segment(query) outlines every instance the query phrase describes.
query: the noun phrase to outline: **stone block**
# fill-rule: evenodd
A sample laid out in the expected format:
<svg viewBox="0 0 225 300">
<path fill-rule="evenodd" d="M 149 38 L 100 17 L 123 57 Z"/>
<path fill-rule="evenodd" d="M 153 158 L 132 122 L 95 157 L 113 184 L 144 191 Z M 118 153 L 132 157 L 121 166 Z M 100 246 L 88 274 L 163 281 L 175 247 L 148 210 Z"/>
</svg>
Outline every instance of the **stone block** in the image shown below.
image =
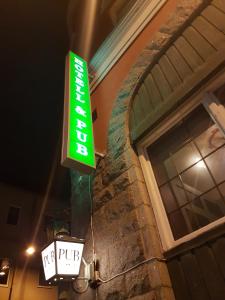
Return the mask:
<svg viewBox="0 0 225 300">
<path fill-rule="evenodd" d="M 99 175 L 104 170 L 105 166 L 105 159 L 101 157 L 97 157 L 96 160 L 96 169 L 95 176 Z"/>
<path fill-rule="evenodd" d="M 102 207 L 96 211 L 94 211 L 93 216 L 93 228 L 94 232 L 103 232 L 105 227 L 107 223 L 105 216 L 105 209 L 106 208 Z"/>
<path fill-rule="evenodd" d="M 153 213 L 152 208 L 146 205 L 142 204 L 136 208 L 135 211 L 138 221 L 140 228 L 142 228 L 148 226 L 156 226 L 155 217 Z M 158 233 L 157 236 L 158 238 Z"/>
<path fill-rule="evenodd" d="M 162 287 L 158 289 L 157 288 L 156 294 L 157 298 L 155 299 L 160 300 L 175 300 L 175 298 L 172 288 L 168 287 Z"/>
<path fill-rule="evenodd" d="M 96 174 L 93 182 L 93 191 L 94 195 L 99 192 L 102 191 L 103 187 L 104 188 L 102 181 L 102 177 L 101 172 L 100 174 Z"/>
<path fill-rule="evenodd" d="M 130 180 L 128 171 L 125 172 L 113 181 L 113 183 L 112 183 L 116 194 L 123 192 L 127 187 L 130 183 Z"/>
<path fill-rule="evenodd" d="M 107 185 L 108 184 L 118 177 L 123 173 L 129 168 L 129 165 L 127 165 L 127 162 L 125 157 L 122 153 L 120 156 L 116 158 L 108 157 L 106 163 L 106 167 L 104 171 L 103 172 L 103 184 Z"/>
<path fill-rule="evenodd" d="M 129 197 L 131 198 L 133 202 L 135 207 L 142 204 L 149 205 L 150 205 L 150 199 L 147 191 L 146 186 L 144 182 L 136 181 L 134 182 L 128 186 L 127 191 L 129 193 Z"/>
<path fill-rule="evenodd" d="M 140 167 L 134 165 L 133 167 L 132 165 L 131 169 L 130 167 L 128 171 L 130 183 L 132 183 L 137 180 L 142 182 L 146 182 L 144 180 L 143 173 Z"/>
<path fill-rule="evenodd" d="M 100 250 L 99 248 L 97 252 L 96 250 L 96 257 L 99 262 L 99 267 L 100 277 L 104 280 L 108 278 L 109 278 L 110 274 L 109 271 L 110 267 L 110 263 L 108 251 L 108 248 L 101 248 Z"/>
<path fill-rule="evenodd" d="M 151 289 L 151 287 L 148 274 L 148 269 L 146 265 L 143 265 L 129 272 L 125 275 L 126 287 L 126 292 L 128 296 L 129 299 L 139 295 L 142 295 L 148 293 Z"/>
<path fill-rule="evenodd" d="M 162 247 L 160 239 L 157 228 L 154 226 L 147 226 L 141 231 L 142 235 L 143 245 L 145 257 L 147 258 L 156 257 L 162 257 Z"/>
<path fill-rule="evenodd" d="M 107 283 L 103 283 L 103 284 L 99 286 L 98 291 L 98 300 L 123 300 L 127 299 L 126 295 L 125 286 L 125 281 L 124 276 L 120 276 L 120 277 L 114 279 Z"/>
<path fill-rule="evenodd" d="M 134 202 L 130 196 L 130 193 L 125 190 L 121 193 L 119 195 L 115 196 L 113 200 L 105 204 L 104 209 L 105 207 L 105 217 L 107 221 L 108 224 L 114 223 L 115 225 L 113 226 L 120 226 L 114 222 L 124 218 L 125 215 L 132 211 L 135 207 Z"/>
<path fill-rule="evenodd" d="M 165 262 L 153 261 L 148 263 L 149 276 L 151 284 L 152 289 L 156 289 L 163 286 L 171 288 L 171 283 L 169 275 L 167 268 L 167 266 Z"/>
<path fill-rule="evenodd" d="M 125 237 L 131 233 L 131 232 L 135 232 L 139 230 L 140 230 L 141 226 L 142 225 L 138 223 L 138 219 L 137 217 L 136 210 L 134 210 L 132 211 L 124 216 L 124 217 L 120 219 L 119 223 L 120 235 L 121 237 Z"/>
<path fill-rule="evenodd" d="M 110 272 L 111 276 L 112 276 L 126 270 L 131 267 L 140 262 L 144 260 L 144 254 L 141 237 L 139 232 L 130 232 L 127 236 L 120 240 L 116 243 L 111 246 L 109 250 L 110 268 Z"/>
<path fill-rule="evenodd" d="M 113 185 L 110 185 L 104 188 L 99 192 L 98 193 L 94 193 L 93 206 L 94 211 L 98 210 L 100 208 L 106 203 L 111 200 L 112 200 L 115 194 L 114 188 Z"/>
<path fill-rule="evenodd" d="M 116 109 L 115 109 L 113 117 L 111 119 L 109 127 L 108 133 L 111 134 L 117 130 L 123 128 L 124 128 L 126 119 L 125 116 L 125 114 L 121 113 L 119 114 L 118 110 Z"/>
<path fill-rule="evenodd" d="M 177 4 L 175 12 L 173 12 L 167 20 L 165 24 L 160 28 L 160 32 L 168 34 L 168 35 L 172 35 L 180 29 L 181 27 L 191 15 L 204 1 L 202 0 L 179 0 Z"/>
<path fill-rule="evenodd" d="M 133 300 L 156 300 L 158 299 L 156 294 L 155 291 L 149 291 L 151 292 L 142 295 L 131 298 Z"/>
<path fill-rule="evenodd" d="M 127 134 L 125 134 L 124 128 L 119 128 L 109 135 L 109 140 L 108 149 L 108 153 L 112 158 L 116 158 L 120 156 L 124 151 L 125 150 L 129 139 Z"/>
</svg>

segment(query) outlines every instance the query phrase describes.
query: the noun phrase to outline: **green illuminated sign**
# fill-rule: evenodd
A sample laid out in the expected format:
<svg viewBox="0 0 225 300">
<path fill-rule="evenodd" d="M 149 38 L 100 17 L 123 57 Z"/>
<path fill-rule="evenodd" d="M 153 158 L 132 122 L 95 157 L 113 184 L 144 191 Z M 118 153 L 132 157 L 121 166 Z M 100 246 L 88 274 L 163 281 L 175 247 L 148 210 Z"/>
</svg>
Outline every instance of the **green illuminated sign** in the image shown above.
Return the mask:
<svg viewBox="0 0 225 300">
<path fill-rule="evenodd" d="M 95 156 L 93 136 L 90 97 L 89 89 L 87 63 L 82 58 L 70 51 L 67 58 L 66 71 L 66 80 L 64 110 L 64 129 L 63 140 L 62 163 L 66 167 L 74 168 L 86 173 L 90 173 L 95 167 Z"/>
</svg>

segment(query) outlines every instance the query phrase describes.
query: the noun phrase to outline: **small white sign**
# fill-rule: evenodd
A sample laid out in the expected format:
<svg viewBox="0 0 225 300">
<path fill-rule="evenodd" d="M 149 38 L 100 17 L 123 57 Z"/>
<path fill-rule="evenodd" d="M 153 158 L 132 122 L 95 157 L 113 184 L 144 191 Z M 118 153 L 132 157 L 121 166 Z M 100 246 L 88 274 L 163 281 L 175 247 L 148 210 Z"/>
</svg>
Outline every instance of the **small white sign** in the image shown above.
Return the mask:
<svg viewBox="0 0 225 300">
<path fill-rule="evenodd" d="M 47 280 L 55 275 L 56 273 L 55 255 L 54 242 L 53 242 L 46 248 L 42 251 L 42 259 L 44 271 L 46 281 Z"/>
<path fill-rule="evenodd" d="M 75 276 L 79 274 L 79 272 L 82 256 L 83 249 L 84 245 L 79 243 L 75 243 L 60 241 L 56 241 L 56 246 L 57 256 L 56 254 L 57 267 L 58 275 L 68 275 Z"/>
</svg>

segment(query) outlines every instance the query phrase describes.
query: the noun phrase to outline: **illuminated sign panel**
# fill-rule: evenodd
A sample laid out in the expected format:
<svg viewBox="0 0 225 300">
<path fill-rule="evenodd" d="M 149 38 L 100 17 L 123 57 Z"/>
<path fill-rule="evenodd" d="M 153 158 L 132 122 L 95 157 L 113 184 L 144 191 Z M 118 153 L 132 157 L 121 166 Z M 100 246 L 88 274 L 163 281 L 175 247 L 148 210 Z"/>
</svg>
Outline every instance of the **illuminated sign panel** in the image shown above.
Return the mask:
<svg viewBox="0 0 225 300">
<path fill-rule="evenodd" d="M 45 277 L 46 281 L 47 280 L 54 278 L 66 279 L 69 276 L 75 276 L 79 275 L 80 266 L 82 257 L 83 247 L 84 247 L 83 243 L 70 242 L 64 241 L 55 241 L 48 245 L 42 252 L 42 259 Z"/>
<path fill-rule="evenodd" d="M 42 260 L 44 271 L 46 281 L 47 280 L 54 276 L 56 273 L 55 255 L 55 251 L 54 242 L 53 242 L 46 248 L 42 251 Z"/>
<path fill-rule="evenodd" d="M 87 64 L 82 58 L 70 51 L 67 57 L 66 68 L 66 80 L 64 110 L 64 129 L 63 140 L 62 163 L 65 166 L 79 170 L 86 173 L 90 173 L 95 167 L 95 157 L 92 124 L 92 120 L 90 99 Z"/>
<path fill-rule="evenodd" d="M 66 242 L 56 241 L 57 257 L 57 270 L 58 274 L 69 275 L 73 276 L 79 274 L 79 272 L 82 256 L 83 249 L 84 245 L 82 244 Z"/>
</svg>

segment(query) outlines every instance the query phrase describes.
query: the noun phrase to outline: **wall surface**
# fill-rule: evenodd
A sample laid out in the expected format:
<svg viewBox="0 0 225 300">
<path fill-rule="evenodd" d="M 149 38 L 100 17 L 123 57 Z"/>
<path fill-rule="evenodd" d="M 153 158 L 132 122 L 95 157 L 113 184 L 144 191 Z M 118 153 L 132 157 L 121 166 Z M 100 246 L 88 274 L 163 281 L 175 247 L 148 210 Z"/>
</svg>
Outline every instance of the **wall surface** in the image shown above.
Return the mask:
<svg viewBox="0 0 225 300">
<path fill-rule="evenodd" d="M 106 133 L 108 144 L 106 157 L 99 160 L 94 182 L 93 217 L 93 225 L 87 234 L 84 255 L 87 262 L 93 261 L 93 251 L 99 260 L 100 277 L 106 281 L 100 285 L 96 291 L 89 290 L 80 295 L 74 294 L 73 299 L 95 299 L 96 295 L 99 300 L 148 299 L 167 300 L 175 299 L 166 263 L 163 259 L 163 252 L 154 215 L 137 155 L 130 144 L 128 124 L 129 110 L 134 91 L 141 77 L 149 65 L 159 54 L 161 50 L 174 36 L 184 24 L 192 18 L 194 13 L 203 9 L 202 2 L 207 5 L 206 1 L 181 1 L 168 1 L 167 4 L 149 26 L 147 35 L 143 31 L 143 44 L 134 43 L 100 85 L 93 95 L 96 106 L 101 104 L 110 118 L 109 127 L 102 125 L 99 129 L 96 122 L 95 128 L 103 139 Z M 141 34 L 138 41 L 142 39 Z M 157 20 L 159 16 L 163 17 Z"/>
<path fill-rule="evenodd" d="M 139 35 L 132 45 L 114 66 L 96 89 L 91 95 L 92 103 L 92 110 L 97 109 L 98 118 L 94 123 L 94 128 L 95 146 L 97 151 L 104 154 L 107 150 L 107 138 L 108 134 L 109 122 L 115 100 L 119 92 L 123 85 L 123 82 L 126 78 L 128 73 L 138 58 L 141 52 L 145 55 L 145 48 L 148 43 L 152 40 L 155 33 L 157 32 L 164 21 L 170 15 L 171 11 L 174 11 L 176 4 L 176 0 L 169 0 L 159 12 L 153 19 L 149 25 L 144 29 L 141 35 Z"/>
<path fill-rule="evenodd" d="M 225 260 L 224 256 L 225 248 L 225 244 L 224 227 L 223 230 L 223 234 L 218 236 L 208 237 L 204 237 L 201 242 L 175 255 L 169 260 L 168 267 L 173 285 L 175 294 L 177 300 L 220 300 L 225 299 Z"/>
<path fill-rule="evenodd" d="M 28 243 L 31 239 L 35 223 L 34 222 L 36 203 L 38 196 L 24 190 L 4 184 L 0 184 L 1 200 L 1 212 L 0 225 L 1 229 L 0 236 L 0 258 L 8 258 L 10 263 L 10 270 L 8 284 L 0 286 L 0 300 L 9 300 L 10 289 L 12 288 L 11 300 L 26 300 L 30 299 L 35 300 L 53 300 L 57 299 L 57 288 L 39 287 L 39 278 L 40 258 L 37 262 L 37 256 L 31 258 L 29 264 L 27 258 L 25 255 L 25 250 Z M 20 213 L 17 225 L 7 224 L 7 218 L 10 205 L 11 206 L 20 207 Z"/>
<path fill-rule="evenodd" d="M 11 300 L 26 300 L 30 299 L 35 300 L 57 300 L 57 287 L 40 287 L 38 282 L 39 278 L 39 269 L 30 268 L 26 268 L 22 267 L 17 267 L 12 286 L 12 273 L 11 271 L 8 287 L 0 287 L 0 300 L 8 300 L 11 284 L 12 288 Z"/>
</svg>

